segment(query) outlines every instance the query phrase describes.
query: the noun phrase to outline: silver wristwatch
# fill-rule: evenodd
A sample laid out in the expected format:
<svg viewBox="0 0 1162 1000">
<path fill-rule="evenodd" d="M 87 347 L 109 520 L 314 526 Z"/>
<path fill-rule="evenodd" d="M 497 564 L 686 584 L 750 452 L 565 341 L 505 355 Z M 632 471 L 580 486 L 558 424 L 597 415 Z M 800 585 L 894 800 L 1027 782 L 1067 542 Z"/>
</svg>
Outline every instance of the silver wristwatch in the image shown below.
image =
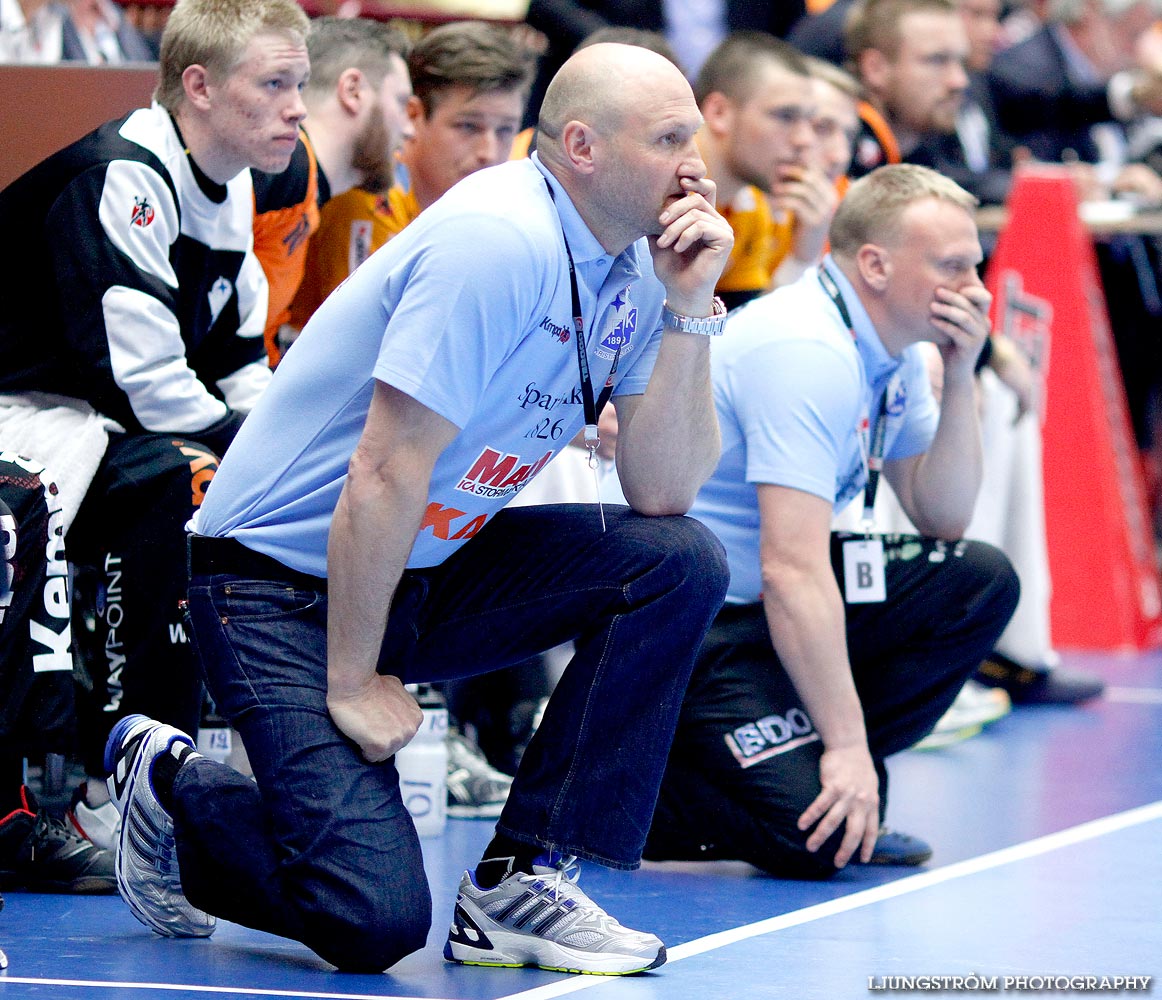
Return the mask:
<svg viewBox="0 0 1162 1000">
<path fill-rule="evenodd" d="M 713 314 L 708 317 L 692 317 L 675 313 L 665 301 L 663 305 L 663 321 L 665 326 L 678 332 L 714 336 L 721 335 L 724 331 L 727 309 L 721 298 L 715 296 L 713 300 Z"/>
</svg>

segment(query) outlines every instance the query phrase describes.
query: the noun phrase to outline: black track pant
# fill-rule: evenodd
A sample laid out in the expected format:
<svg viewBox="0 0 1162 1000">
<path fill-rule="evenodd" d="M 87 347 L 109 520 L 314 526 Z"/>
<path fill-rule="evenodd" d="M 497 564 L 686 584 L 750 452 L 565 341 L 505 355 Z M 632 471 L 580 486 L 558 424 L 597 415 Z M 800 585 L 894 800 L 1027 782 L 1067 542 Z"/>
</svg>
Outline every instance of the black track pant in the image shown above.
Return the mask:
<svg viewBox="0 0 1162 1000">
<path fill-rule="evenodd" d="M 68 572 L 57 489 L 41 463 L 0 451 L 0 759 L 7 763 L 27 756 L 38 757 L 46 752 L 67 753 L 73 748 L 74 730 L 72 652 Z"/>
<path fill-rule="evenodd" d="M 96 630 L 85 659 L 94 685 L 84 697 L 79 711 L 83 760 L 88 774 L 103 775 L 102 754 L 109 730 L 121 717 L 137 711 L 195 734 L 199 726 L 203 691 L 200 674 L 184 625 L 180 605 L 186 590 L 185 526 L 197 507 L 217 467 L 217 456 L 199 443 L 164 434 L 114 435 L 68 536 L 69 556 L 85 566 L 91 583 L 82 597 L 95 604 Z"/>
<path fill-rule="evenodd" d="M 833 860 L 843 835 L 842 825 L 816 854 L 805 851 L 809 832 L 798 831 L 795 821 L 820 792 L 819 764 L 824 747 L 798 695 L 773 649 L 762 604 L 728 605 L 718 615 L 701 650 L 686 697 L 644 856 L 653 860 L 741 859 L 782 878 L 826 878 L 835 872 Z M 881 810 L 887 801 L 885 757 L 910 746 L 929 733 L 997 639 L 1014 610 L 1019 593 L 1017 578 L 1002 552 L 978 542 L 951 543 L 911 536 L 884 536 L 887 599 L 884 603 L 846 605 L 847 643 L 855 684 L 863 707 L 870 750 L 881 779 Z M 832 536 L 832 563 L 842 582 L 842 542 L 848 535 Z"/>
</svg>

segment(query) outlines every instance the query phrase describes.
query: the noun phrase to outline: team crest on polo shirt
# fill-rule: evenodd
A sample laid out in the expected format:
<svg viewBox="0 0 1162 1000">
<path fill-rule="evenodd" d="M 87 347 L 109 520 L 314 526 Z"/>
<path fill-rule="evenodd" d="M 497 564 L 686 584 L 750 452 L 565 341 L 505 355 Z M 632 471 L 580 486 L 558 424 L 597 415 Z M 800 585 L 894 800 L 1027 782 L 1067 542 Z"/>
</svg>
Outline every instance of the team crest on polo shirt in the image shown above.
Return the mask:
<svg viewBox="0 0 1162 1000">
<path fill-rule="evenodd" d="M 625 356 L 632 348 L 632 340 L 636 327 L 638 310 L 630 301 L 628 286 L 614 297 L 608 316 L 606 329 L 597 347 L 597 357 L 611 361 L 618 354 Z"/>
<path fill-rule="evenodd" d="M 234 293 L 234 284 L 228 279 L 220 275 L 209 288 L 207 298 L 211 316 L 211 325 L 216 322 L 219 315 Z"/>
<path fill-rule="evenodd" d="M 886 413 L 892 417 L 899 417 L 904 414 L 907 403 L 907 393 L 905 379 L 898 373 L 891 377 L 887 389 L 887 400 Z"/>
<path fill-rule="evenodd" d="M 875 138 L 871 136 L 864 135 L 858 139 L 854 156 L 855 162 L 865 171 L 869 171 L 883 164 L 886 160 L 883 148 Z"/>
</svg>

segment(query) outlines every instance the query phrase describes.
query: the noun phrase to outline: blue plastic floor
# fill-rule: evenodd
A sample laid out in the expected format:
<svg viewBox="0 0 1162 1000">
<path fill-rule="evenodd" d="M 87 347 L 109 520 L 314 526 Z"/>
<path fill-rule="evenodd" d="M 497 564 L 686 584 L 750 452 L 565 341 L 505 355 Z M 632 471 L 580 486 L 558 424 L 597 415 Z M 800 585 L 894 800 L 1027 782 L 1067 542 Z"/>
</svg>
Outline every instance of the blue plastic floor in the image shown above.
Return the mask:
<svg viewBox="0 0 1162 1000">
<path fill-rule="evenodd" d="M 441 952 L 459 872 L 477 859 L 491 832 L 489 822 L 451 820 L 444 836 L 423 842 L 437 917 L 426 948 L 380 977 L 337 974 L 301 946 L 226 923 L 207 941 L 160 940 L 136 923 L 118 897 L 84 898 L 10 893 L 0 919 L 0 943 L 11 963 L 0 977 L 0 1000 L 34 997 L 142 1000 L 203 997 L 542 999 L 587 990 L 587 1000 L 761 998 L 841 1000 L 874 996 L 917 976 L 995 976 L 999 994 L 1019 991 L 1003 977 L 1162 976 L 1162 652 L 1138 656 L 1069 656 L 1066 663 L 1101 673 L 1110 685 L 1105 697 L 1087 706 L 1020 708 L 973 739 L 943 750 L 905 753 L 892 760 L 889 823 L 931 841 L 937 853 L 926 869 L 849 869 L 827 884 L 773 880 L 739 864 L 646 865 L 636 873 L 613 873 L 589 864 L 581 875 L 586 889 L 625 924 L 657 932 L 667 943 L 671 961 L 655 973 L 624 979 L 460 967 L 443 962 Z"/>
</svg>

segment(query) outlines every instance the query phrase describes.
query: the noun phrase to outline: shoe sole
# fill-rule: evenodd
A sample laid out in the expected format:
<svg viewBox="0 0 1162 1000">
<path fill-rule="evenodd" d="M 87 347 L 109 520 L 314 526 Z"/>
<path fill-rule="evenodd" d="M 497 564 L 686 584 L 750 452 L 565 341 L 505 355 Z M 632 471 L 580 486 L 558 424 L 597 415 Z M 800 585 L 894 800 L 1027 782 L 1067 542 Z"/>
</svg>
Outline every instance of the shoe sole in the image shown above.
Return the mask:
<svg viewBox="0 0 1162 1000">
<path fill-rule="evenodd" d="M 915 867 L 923 864 L 930 860 L 933 854 L 931 850 L 920 851 L 910 854 L 879 856 L 874 855 L 868 863 L 869 865 L 907 867 Z"/>
<path fill-rule="evenodd" d="M 932 732 L 940 733 L 959 730 L 974 726 L 987 726 L 1011 714 L 1011 703 L 1007 701 L 1002 704 L 990 706 L 986 710 L 966 711 L 953 716 L 948 722 L 941 720 Z"/>
<path fill-rule="evenodd" d="M 980 734 L 983 729 L 983 725 L 977 724 L 952 731 L 940 733 L 934 732 L 913 745 L 912 749 L 924 751 L 944 748 L 964 741 Z"/>
<path fill-rule="evenodd" d="M 667 961 L 666 949 L 663 945 L 653 960 L 648 963 L 640 956 L 596 955 L 577 951 L 551 941 L 533 938 L 528 935 L 489 929 L 489 939 L 497 945 L 491 950 L 476 949 L 448 940 L 445 945 L 444 957 L 447 961 L 472 966 L 508 968 L 536 967 L 548 971 L 576 974 L 615 976 L 633 975 L 659 968 Z"/>
<path fill-rule="evenodd" d="M 109 895 L 117 893 L 118 887 L 114 879 L 101 876 L 84 877 L 65 882 L 59 881 L 30 881 L 14 875 L 10 877 L 0 876 L 0 892 L 25 892 L 43 894 L 100 895 Z"/>
<path fill-rule="evenodd" d="M 504 807 L 504 802 L 494 804 L 470 806 L 449 804 L 446 809 L 446 815 L 453 818 L 468 819 L 475 819 L 496 818 L 500 816 Z"/>
</svg>

